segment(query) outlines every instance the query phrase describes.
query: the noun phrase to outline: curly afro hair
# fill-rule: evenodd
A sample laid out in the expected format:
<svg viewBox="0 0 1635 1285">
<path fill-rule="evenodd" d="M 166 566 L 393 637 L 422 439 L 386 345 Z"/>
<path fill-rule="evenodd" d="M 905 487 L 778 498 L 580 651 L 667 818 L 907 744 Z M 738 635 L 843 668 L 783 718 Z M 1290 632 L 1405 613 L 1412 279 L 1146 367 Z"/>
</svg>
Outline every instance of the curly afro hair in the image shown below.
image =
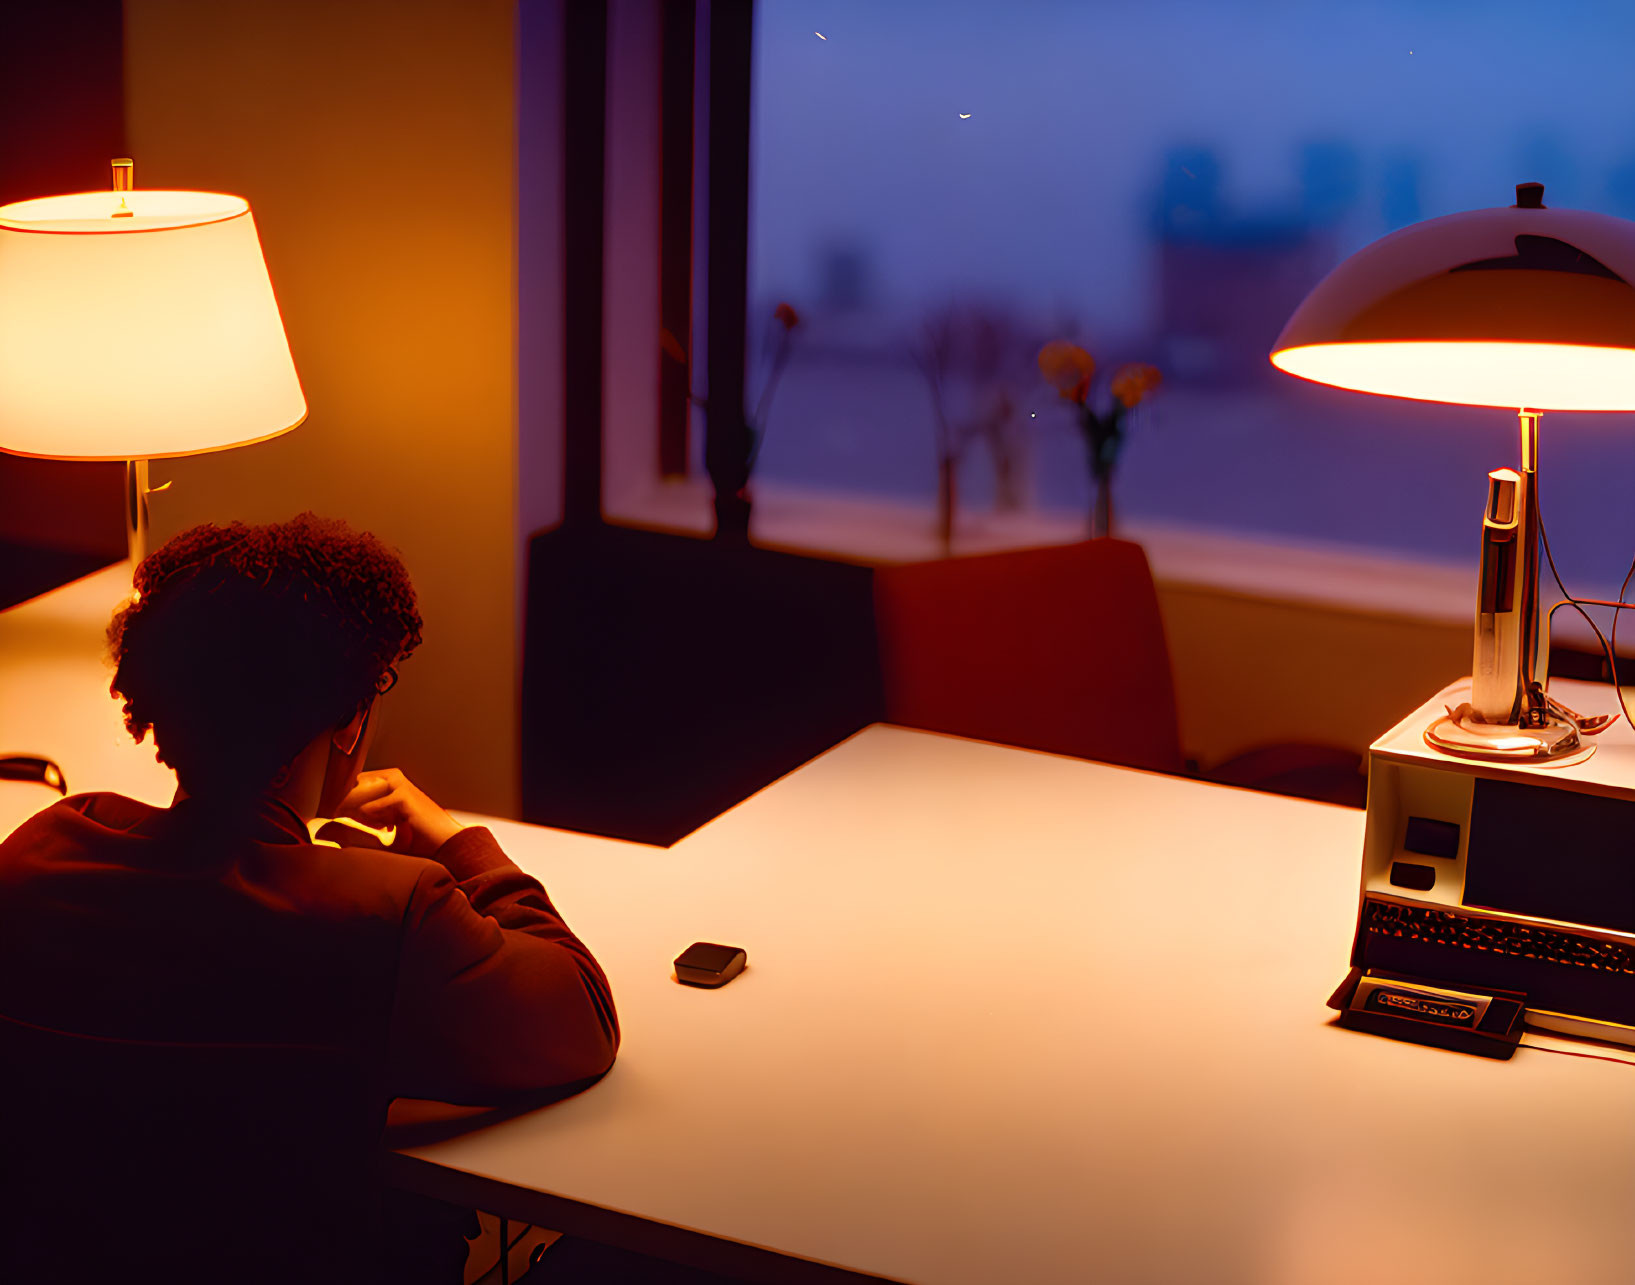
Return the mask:
<svg viewBox="0 0 1635 1285">
<path fill-rule="evenodd" d="M 184 531 L 142 561 L 135 574 L 135 595 L 109 623 L 108 645 L 115 672 L 109 691 L 124 702 L 125 724 L 138 743 L 152 730 L 159 759 L 173 767 L 189 795 L 248 795 L 260 791 L 320 732 L 347 720 L 369 700 L 386 668 L 409 654 L 421 641 L 422 620 L 401 559 L 373 535 L 304 513 L 290 522 L 260 526 L 203 524 Z"/>
</svg>

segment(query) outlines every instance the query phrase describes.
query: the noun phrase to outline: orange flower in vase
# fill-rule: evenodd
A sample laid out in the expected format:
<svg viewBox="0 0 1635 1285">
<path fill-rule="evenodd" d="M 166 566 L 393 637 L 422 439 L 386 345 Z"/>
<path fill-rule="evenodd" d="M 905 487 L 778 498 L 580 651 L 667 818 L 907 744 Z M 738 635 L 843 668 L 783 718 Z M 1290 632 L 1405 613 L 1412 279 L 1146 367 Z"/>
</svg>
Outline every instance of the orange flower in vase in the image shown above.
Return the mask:
<svg viewBox="0 0 1635 1285">
<path fill-rule="evenodd" d="M 790 355 L 793 331 L 801 324 L 801 318 L 793 306 L 786 302 L 780 302 L 775 308 L 772 319 L 777 332 L 777 339 L 765 385 L 750 422 L 753 441 L 749 463 L 752 469 L 766 431 L 768 413 L 777 384 Z"/>
<path fill-rule="evenodd" d="M 746 413 L 723 428 L 710 427 L 706 433 L 705 466 L 713 485 L 718 539 L 747 541 L 751 506 L 749 482 L 765 436 L 771 402 L 779 380 L 790 355 L 793 331 L 801 324 L 801 317 L 789 303 L 778 303 L 772 314 L 771 325 L 776 331 L 776 339 L 765 384 L 752 414 Z"/>
<path fill-rule="evenodd" d="M 1156 367 L 1141 363 L 1131 363 L 1123 366 L 1116 372 L 1111 382 L 1111 391 L 1115 399 L 1127 409 L 1132 409 L 1158 389 L 1162 382 L 1162 376 Z"/>
<path fill-rule="evenodd" d="M 1157 390 L 1163 380 L 1156 367 L 1139 362 L 1121 366 L 1110 379 L 1111 405 L 1102 413 L 1092 407 L 1090 393 L 1096 362 L 1085 349 L 1067 341 L 1051 341 L 1040 350 L 1037 361 L 1042 375 L 1063 399 L 1075 404 L 1081 432 L 1085 439 L 1094 495 L 1091 524 L 1092 536 L 1111 536 L 1113 531 L 1112 478 L 1125 438 L 1124 416 Z"/>
<path fill-rule="evenodd" d="M 1082 347 L 1067 341 L 1053 341 L 1044 345 L 1037 358 L 1039 368 L 1046 381 L 1054 387 L 1062 398 L 1082 406 L 1087 400 L 1096 365 L 1092 356 Z"/>
</svg>

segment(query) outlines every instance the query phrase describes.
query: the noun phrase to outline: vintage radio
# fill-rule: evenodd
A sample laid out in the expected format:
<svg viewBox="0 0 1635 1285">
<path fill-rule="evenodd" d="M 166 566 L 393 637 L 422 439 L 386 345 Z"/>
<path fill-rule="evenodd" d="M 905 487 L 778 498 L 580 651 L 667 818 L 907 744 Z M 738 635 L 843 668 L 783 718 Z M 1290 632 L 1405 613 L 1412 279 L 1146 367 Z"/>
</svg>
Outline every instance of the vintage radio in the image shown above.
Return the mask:
<svg viewBox="0 0 1635 1285">
<path fill-rule="evenodd" d="M 1441 693 L 1371 746 L 1360 904 L 1349 975 L 1330 1001 L 1345 1025 L 1490 1056 L 1508 1057 L 1526 1025 L 1635 1047 L 1635 735 L 1622 720 L 1595 738 L 1595 753 L 1562 764 L 1535 766 L 1456 758 L 1427 746 L 1423 731 L 1449 708 L 1472 699 L 1468 678 Z M 1615 711 L 1617 697 L 1609 686 L 1557 681 L 1551 693 L 1578 709 Z"/>
</svg>

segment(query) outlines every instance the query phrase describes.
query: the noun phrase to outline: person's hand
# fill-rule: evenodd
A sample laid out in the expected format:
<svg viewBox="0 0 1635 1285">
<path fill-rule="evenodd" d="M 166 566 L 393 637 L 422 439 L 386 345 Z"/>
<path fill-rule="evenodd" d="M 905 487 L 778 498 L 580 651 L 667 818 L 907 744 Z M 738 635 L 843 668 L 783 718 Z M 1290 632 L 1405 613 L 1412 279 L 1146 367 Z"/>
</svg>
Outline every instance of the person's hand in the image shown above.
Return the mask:
<svg viewBox="0 0 1635 1285">
<path fill-rule="evenodd" d="M 373 828 L 395 827 L 396 833 L 387 850 L 429 858 L 463 826 L 416 786 L 397 768 L 362 772 L 356 784 L 336 809 L 336 817 L 353 819 Z"/>
</svg>

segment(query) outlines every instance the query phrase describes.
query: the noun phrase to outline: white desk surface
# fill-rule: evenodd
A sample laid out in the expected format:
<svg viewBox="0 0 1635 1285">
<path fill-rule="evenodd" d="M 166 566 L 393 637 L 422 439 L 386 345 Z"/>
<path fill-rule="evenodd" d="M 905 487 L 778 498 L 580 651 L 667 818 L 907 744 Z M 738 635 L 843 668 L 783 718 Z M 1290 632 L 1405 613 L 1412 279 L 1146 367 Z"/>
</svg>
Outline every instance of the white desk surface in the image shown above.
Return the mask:
<svg viewBox="0 0 1635 1285">
<path fill-rule="evenodd" d="M 1529 1050 L 1499 1063 L 1339 1030 L 1322 1002 L 1344 973 L 1355 916 L 1362 813 L 887 727 L 872 727 L 665 851 L 500 821 L 490 823 L 512 857 L 539 877 L 611 975 L 625 1032 L 620 1058 L 606 1080 L 578 1097 L 394 1157 L 395 1179 L 424 1190 L 484 1195 L 488 1209 L 591 1232 L 602 1210 L 636 1215 L 655 1229 L 644 1247 L 696 1258 L 697 1233 L 927 1285 L 1009 1282 L 1252 1282 L 1259 1285 L 1563 1282 L 1624 1285 L 1635 1276 L 1635 1072 L 1627 1065 Z M 100 666 L 100 628 L 120 589 L 107 572 L 0 617 L 0 748 L 51 753 L 75 790 L 118 789 L 159 803 L 169 799 L 168 773 L 124 736 Z M 670 979 L 670 960 L 695 938 L 745 946 L 750 969 L 719 992 L 685 988 Z M 47 800 L 38 787 L 5 786 L 0 832 Z"/>
<path fill-rule="evenodd" d="M 62 768 L 71 794 L 110 789 L 158 806 L 168 805 L 175 791 L 175 773 L 154 759 L 152 740 L 136 746 L 125 729 L 120 705 L 108 693 L 113 670 L 105 661 L 105 632 L 113 611 L 131 592 L 130 564 L 121 562 L 48 594 L 0 612 L 0 754 L 32 754 L 51 758 Z M 9 834 L 21 821 L 58 797 L 38 784 L 0 781 L 0 835 Z"/>
<path fill-rule="evenodd" d="M 1332 1027 L 1323 1001 L 1344 974 L 1356 911 L 1362 813 L 886 727 L 872 727 L 667 850 L 605 848 L 532 827 L 495 825 L 513 858 L 540 876 L 611 975 L 627 1036 L 617 1065 L 603 1083 L 575 1100 L 409 1153 L 456 1171 L 830 1263 L 917 1282 L 1255 1282 L 1622 1282 L 1635 1278 L 1635 1071 L 1624 1065 L 1523 1049 L 1508 1064 L 1380 1039 Z M 669 980 L 669 961 L 694 938 L 745 946 L 751 968 L 720 992 L 694 991 Z"/>
</svg>

